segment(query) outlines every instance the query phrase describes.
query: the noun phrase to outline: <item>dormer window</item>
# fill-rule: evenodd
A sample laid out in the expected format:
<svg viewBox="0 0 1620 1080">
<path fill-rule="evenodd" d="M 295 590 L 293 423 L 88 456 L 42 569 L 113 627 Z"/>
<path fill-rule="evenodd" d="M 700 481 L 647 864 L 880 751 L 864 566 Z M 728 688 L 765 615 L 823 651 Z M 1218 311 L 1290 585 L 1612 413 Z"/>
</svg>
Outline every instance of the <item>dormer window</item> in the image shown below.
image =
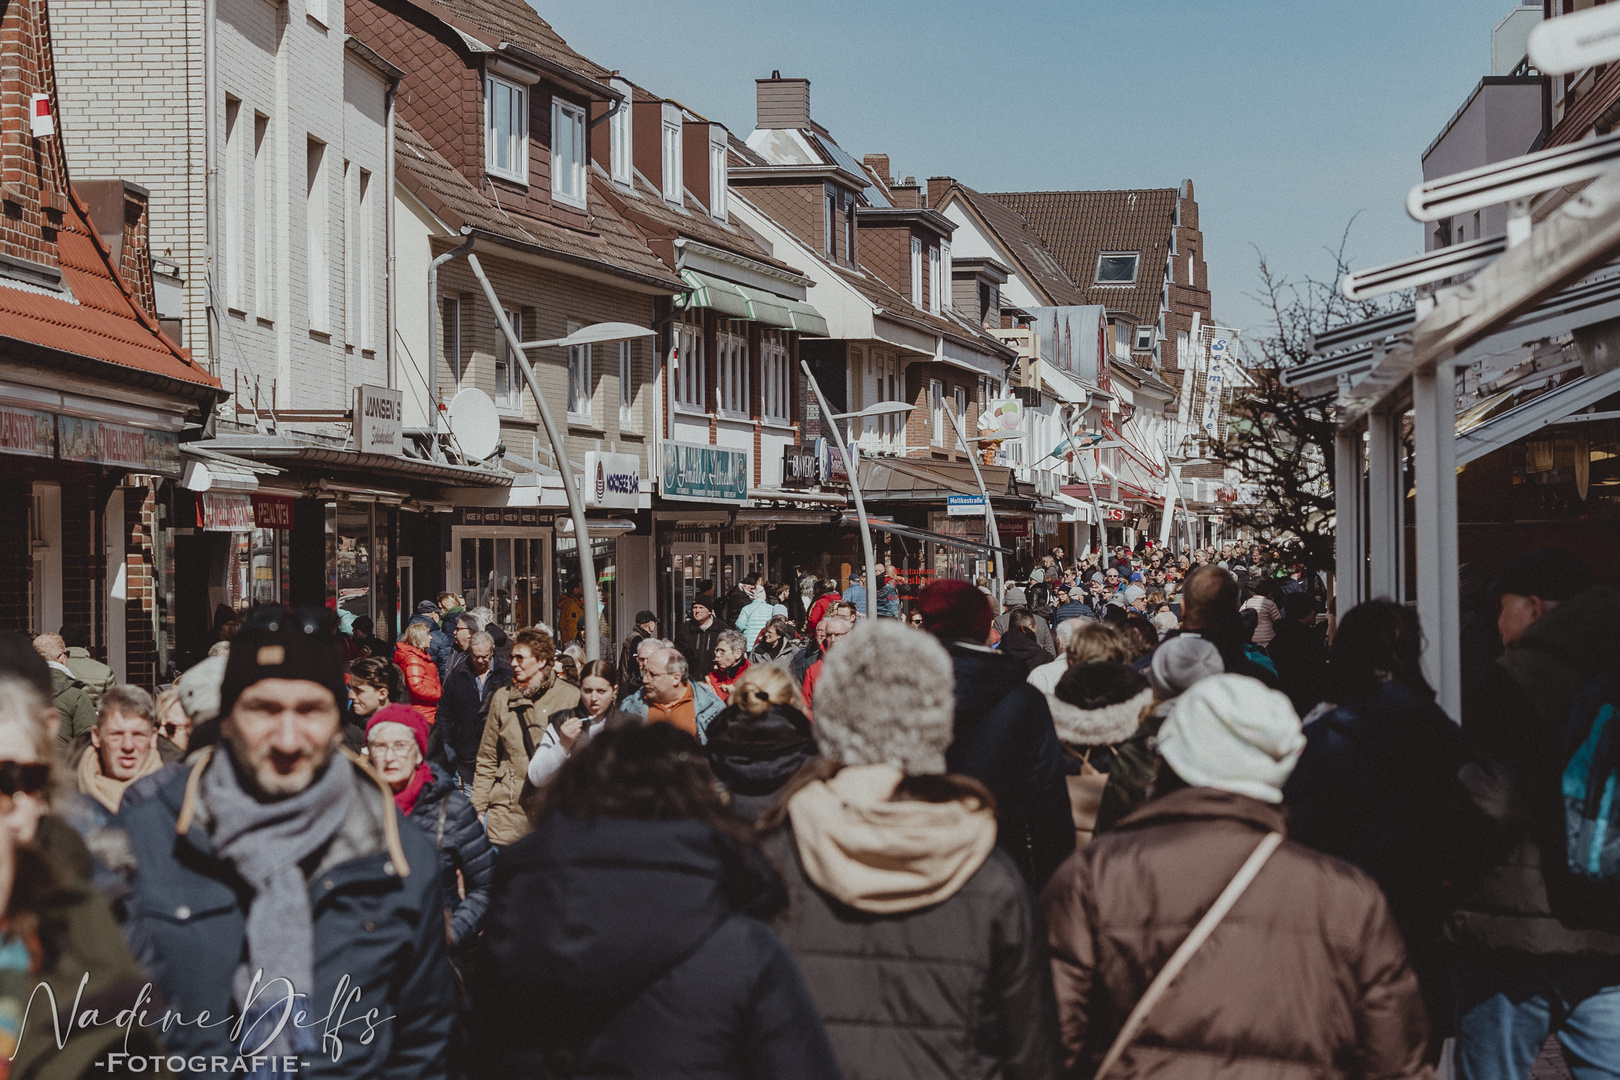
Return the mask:
<svg viewBox="0 0 1620 1080">
<path fill-rule="evenodd" d="M 555 201 L 583 209 L 586 205 L 586 129 L 585 112 L 579 105 L 555 97 L 552 102 L 551 163 L 551 191 Z"/>
<path fill-rule="evenodd" d="M 954 307 L 952 292 L 952 264 L 950 244 L 942 239 L 939 245 L 939 258 L 941 270 L 941 279 L 938 289 L 941 311 Z"/>
<path fill-rule="evenodd" d="M 940 250 L 938 246 L 930 246 L 928 250 L 929 270 L 929 311 L 935 314 L 940 314 L 942 302 L 941 293 L 941 269 Z"/>
<path fill-rule="evenodd" d="M 662 126 L 661 139 L 662 167 L 662 196 L 668 202 L 678 205 L 683 204 L 683 164 L 681 123 L 678 116 L 672 122 L 666 111 Z"/>
<path fill-rule="evenodd" d="M 632 107 L 628 85 L 615 86 L 625 92 L 625 99 L 617 112 L 613 113 L 609 122 L 610 148 L 610 175 L 615 182 L 628 186 L 632 183 L 633 168 L 632 163 Z"/>
<path fill-rule="evenodd" d="M 1148 351 L 1153 348 L 1154 338 L 1154 325 L 1138 325 L 1136 329 L 1135 350 L 1140 351 Z"/>
<path fill-rule="evenodd" d="M 1099 255 L 1095 275 L 1095 283 L 1099 285 L 1131 285 L 1136 283 L 1139 254 L 1135 252 L 1104 252 Z"/>
<path fill-rule="evenodd" d="M 486 76 L 486 169 L 490 174 L 521 183 L 527 183 L 528 151 L 527 112 L 527 89 L 521 85 L 493 76 Z"/>
<path fill-rule="evenodd" d="M 923 245 L 921 239 L 915 236 L 911 238 L 910 279 L 910 297 L 913 307 L 921 308 L 923 303 Z"/>
<path fill-rule="evenodd" d="M 712 217 L 721 221 L 727 220 L 728 214 L 727 202 L 729 175 L 727 154 L 729 150 L 724 142 L 711 142 L 709 146 L 710 166 L 710 209 Z"/>
<path fill-rule="evenodd" d="M 846 194 L 845 199 L 845 246 L 846 262 L 852 266 L 857 265 L 857 223 L 856 204 L 854 196 Z"/>
<path fill-rule="evenodd" d="M 827 184 L 824 188 L 824 246 L 827 257 L 831 260 L 836 260 L 836 213 L 838 205 L 838 199 L 834 188 Z"/>
</svg>

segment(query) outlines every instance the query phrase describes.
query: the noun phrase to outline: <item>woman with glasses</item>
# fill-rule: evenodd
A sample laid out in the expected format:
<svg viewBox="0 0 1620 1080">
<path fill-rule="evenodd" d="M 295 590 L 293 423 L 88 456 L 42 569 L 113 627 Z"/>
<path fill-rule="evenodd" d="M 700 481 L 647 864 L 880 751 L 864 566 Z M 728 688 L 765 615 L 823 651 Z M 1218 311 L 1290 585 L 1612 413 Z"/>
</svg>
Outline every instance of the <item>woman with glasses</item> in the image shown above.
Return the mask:
<svg viewBox="0 0 1620 1080">
<path fill-rule="evenodd" d="M 511 654 L 514 682 L 497 690 L 491 700 L 475 766 L 471 797 L 474 808 L 483 815 L 490 842 L 500 848 L 514 843 L 529 831 L 528 818 L 523 806 L 528 767 L 553 716 L 575 708 L 580 702 L 580 689 L 557 679 L 554 664 L 557 649 L 551 635 L 529 628 L 515 633 Z"/>
<path fill-rule="evenodd" d="M 161 752 L 164 742 L 169 743 L 180 758 L 185 755 L 189 746 L 193 725 L 183 708 L 179 689 L 171 687 L 158 695 L 155 705 L 156 727 Z"/>
<path fill-rule="evenodd" d="M 374 770 L 389 785 L 401 813 L 428 831 L 439 849 L 442 888 L 447 910 L 447 945 L 456 946 L 472 942 L 486 913 L 494 866 L 494 852 L 468 798 L 456 788 L 453 779 L 437 764 L 426 761 L 429 727 L 409 705 L 389 704 L 374 712 L 366 725 L 367 750 Z"/>
</svg>

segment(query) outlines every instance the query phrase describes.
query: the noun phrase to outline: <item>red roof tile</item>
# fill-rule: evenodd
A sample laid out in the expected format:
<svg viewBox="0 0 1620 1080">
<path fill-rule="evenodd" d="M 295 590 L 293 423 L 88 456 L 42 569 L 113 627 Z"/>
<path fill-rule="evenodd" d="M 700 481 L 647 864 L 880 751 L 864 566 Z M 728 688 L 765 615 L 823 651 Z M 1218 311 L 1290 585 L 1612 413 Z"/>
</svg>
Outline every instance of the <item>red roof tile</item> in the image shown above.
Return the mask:
<svg viewBox="0 0 1620 1080">
<path fill-rule="evenodd" d="M 1051 297 L 1056 306 L 1085 305 L 1084 295 L 1063 269 L 1029 221 L 1010 207 L 958 182 L 952 187 L 999 240 L 1020 272 Z"/>
</svg>

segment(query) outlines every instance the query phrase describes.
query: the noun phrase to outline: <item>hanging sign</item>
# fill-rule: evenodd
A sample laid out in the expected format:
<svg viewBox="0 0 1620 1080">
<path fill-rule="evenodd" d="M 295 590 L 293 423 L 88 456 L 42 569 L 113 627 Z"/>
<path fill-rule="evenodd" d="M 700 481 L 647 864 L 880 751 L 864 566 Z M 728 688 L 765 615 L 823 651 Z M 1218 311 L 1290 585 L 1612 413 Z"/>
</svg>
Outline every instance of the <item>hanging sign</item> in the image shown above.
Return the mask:
<svg viewBox="0 0 1620 1080">
<path fill-rule="evenodd" d="M 266 529 L 289 530 L 293 529 L 295 499 L 290 497 L 255 493 L 250 496 L 256 528 Z"/>
<path fill-rule="evenodd" d="M 1031 532 L 1032 520 L 1026 517 L 1002 517 L 998 516 L 996 522 L 998 535 L 1003 539 L 1014 538 L 1028 538 Z"/>
<path fill-rule="evenodd" d="M 249 495 L 241 493 L 215 492 L 201 492 L 197 494 L 199 512 L 198 525 L 206 531 L 242 532 L 254 529 L 256 525 L 254 508 Z"/>
<path fill-rule="evenodd" d="M 783 454 L 781 486 L 785 489 L 800 489 L 808 487 L 818 479 L 818 459 L 815 447 L 802 444 L 791 444 L 783 447 Z"/>
<path fill-rule="evenodd" d="M 728 450 L 713 446 L 666 442 L 661 443 L 660 494 L 666 498 L 679 500 L 740 503 L 747 500 L 750 469 L 748 452 Z"/>
<path fill-rule="evenodd" d="M 849 475 L 845 459 L 833 442 L 825 438 L 817 438 L 815 445 L 818 473 L 821 483 L 844 486 L 849 486 Z"/>
<path fill-rule="evenodd" d="M 370 385 L 361 385 L 356 388 L 352 426 L 356 452 L 398 456 L 401 452 L 403 433 L 403 391 Z"/>
<path fill-rule="evenodd" d="M 56 449 L 56 431 L 54 414 L 10 406 L 0 406 L 0 452 L 43 457 L 54 457 Z"/>
<path fill-rule="evenodd" d="M 585 501 L 587 506 L 600 508 L 637 509 L 641 482 L 640 458 L 635 455 L 594 451 L 587 451 L 585 455 Z"/>
<path fill-rule="evenodd" d="M 147 472 L 179 475 L 181 469 L 177 433 L 141 429 L 109 422 L 77 417 L 57 416 L 59 456 L 64 460 L 110 465 Z"/>
</svg>

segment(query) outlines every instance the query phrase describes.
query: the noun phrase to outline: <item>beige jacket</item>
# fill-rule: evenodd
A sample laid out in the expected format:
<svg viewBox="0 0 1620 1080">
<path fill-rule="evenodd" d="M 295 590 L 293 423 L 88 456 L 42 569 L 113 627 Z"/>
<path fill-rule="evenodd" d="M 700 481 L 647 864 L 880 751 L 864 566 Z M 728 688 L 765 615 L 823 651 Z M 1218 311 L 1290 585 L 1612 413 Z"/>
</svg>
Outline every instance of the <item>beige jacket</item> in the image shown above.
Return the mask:
<svg viewBox="0 0 1620 1080">
<path fill-rule="evenodd" d="M 476 811 L 484 817 L 489 842 L 499 847 L 507 846 L 526 835 L 530 826 L 521 804 L 530 757 L 528 746 L 538 747 L 552 715 L 575 708 L 581 702 L 577 687 L 558 680 L 536 699 L 529 699 L 514 685 L 499 688 L 492 697 L 476 761 L 471 800 Z"/>
</svg>

